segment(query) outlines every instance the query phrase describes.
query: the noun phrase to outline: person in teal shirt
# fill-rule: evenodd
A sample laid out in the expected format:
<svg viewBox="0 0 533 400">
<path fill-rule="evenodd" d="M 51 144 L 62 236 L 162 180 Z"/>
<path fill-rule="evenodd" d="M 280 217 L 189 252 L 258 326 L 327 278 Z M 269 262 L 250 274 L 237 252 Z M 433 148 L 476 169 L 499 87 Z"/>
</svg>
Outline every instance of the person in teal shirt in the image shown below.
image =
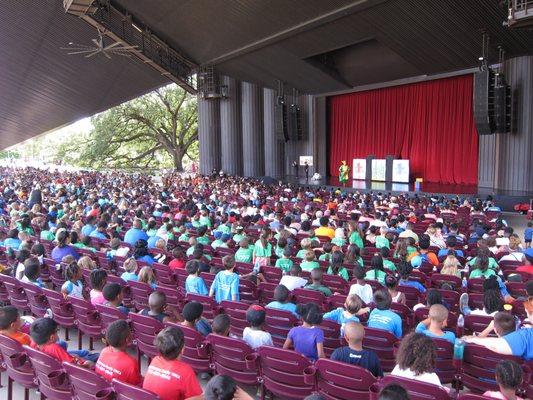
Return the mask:
<svg viewBox="0 0 533 400">
<path fill-rule="evenodd" d="M 345 246 L 347 241 L 346 240 L 344 230 L 343 228 L 337 228 L 335 231 L 335 236 L 331 241 L 331 243 L 340 247 L 341 247 Z"/>
<path fill-rule="evenodd" d="M 480 278 L 482 277 L 486 279 L 492 276 L 497 275 L 495 271 L 489 268 L 489 259 L 486 254 L 482 254 L 477 257 L 476 263 L 474 264 L 474 268 L 471 272 L 469 276 L 470 279 L 476 278 Z"/>
<path fill-rule="evenodd" d="M 384 270 L 382 257 L 379 255 L 375 255 L 371 260 L 371 268 L 367 272 L 365 276 L 365 280 L 372 280 L 377 281 L 384 286 L 385 282 L 386 274 Z"/>
<path fill-rule="evenodd" d="M 305 289 L 315 290 L 320 292 L 324 294 L 324 295 L 328 297 L 332 295 L 333 294 L 331 290 L 326 286 L 322 284 L 323 272 L 321 268 L 316 268 L 311 271 L 311 279 L 312 283 L 305 286 Z"/>
<path fill-rule="evenodd" d="M 207 246 L 208 245 L 210 244 L 210 240 L 208 236 L 207 235 L 207 227 L 205 226 L 200 226 L 198 229 L 198 237 L 196 238 L 197 242 Z"/>
<path fill-rule="evenodd" d="M 285 248 L 282 258 L 277 259 L 275 265 L 275 267 L 279 268 L 284 272 L 282 273 L 287 274 L 294 264 L 292 260 L 290 258 L 292 254 L 292 252 L 290 248 Z"/>
<path fill-rule="evenodd" d="M 253 248 L 251 248 L 249 244 L 249 241 L 246 237 L 239 242 L 239 248 L 235 254 L 235 258 L 237 262 L 247 263 L 251 263 L 253 259 Z"/>
<path fill-rule="evenodd" d="M 233 301 L 240 301 L 239 288 L 239 275 L 234 272 L 235 264 L 234 256 L 230 255 L 226 255 L 222 259 L 224 270 L 217 273 L 209 291 L 209 296 L 213 297 L 214 295 L 216 303 L 220 303 L 224 300 Z"/>
<path fill-rule="evenodd" d="M 270 262 L 270 259 L 272 255 L 272 245 L 269 241 L 271 235 L 271 231 L 267 228 L 262 231 L 259 240 L 257 240 L 254 246 L 253 255 L 253 263 L 255 264 L 257 263 L 262 266 L 268 266 Z"/>
<path fill-rule="evenodd" d="M 304 261 L 300 263 L 300 266 L 303 271 L 311 271 L 315 269 L 320 267 L 319 263 L 315 260 L 315 255 L 313 251 L 312 250 L 308 250 L 305 255 Z"/>
<path fill-rule="evenodd" d="M 340 251 L 335 251 L 332 255 L 331 264 L 327 271 L 327 274 L 332 275 L 336 275 L 341 276 L 344 280 L 349 281 L 349 275 L 347 269 L 342 265 L 344 261 L 344 254 Z"/>
<path fill-rule="evenodd" d="M 279 285 L 274 290 L 273 301 L 267 304 L 266 307 L 267 308 L 277 309 L 291 312 L 295 317 L 300 318 L 296 310 L 297 306 L 295 304 L 288 301 L 290 292 L 284 285 Z"/>
</svg>

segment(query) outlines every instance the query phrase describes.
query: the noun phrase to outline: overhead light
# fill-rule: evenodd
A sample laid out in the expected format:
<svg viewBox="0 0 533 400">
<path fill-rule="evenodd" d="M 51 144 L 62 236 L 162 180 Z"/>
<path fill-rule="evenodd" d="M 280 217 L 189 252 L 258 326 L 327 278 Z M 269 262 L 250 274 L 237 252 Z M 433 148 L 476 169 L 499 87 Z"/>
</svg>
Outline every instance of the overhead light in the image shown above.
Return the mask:
<svg viewBox="0 0 533 400">
<path fill-rule="evenodd" d="M 478 59 L 479 61 L 483 61 L 484 59 L 483 55 L 482 57 L 481 55 Z"/>
</svg>

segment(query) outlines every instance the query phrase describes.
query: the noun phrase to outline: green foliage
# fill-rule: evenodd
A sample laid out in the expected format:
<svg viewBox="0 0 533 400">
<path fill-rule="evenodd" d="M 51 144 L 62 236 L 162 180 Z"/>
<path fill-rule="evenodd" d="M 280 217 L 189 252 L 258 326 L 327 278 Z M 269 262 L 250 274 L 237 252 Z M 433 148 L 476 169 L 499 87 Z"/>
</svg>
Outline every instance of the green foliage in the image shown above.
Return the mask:
<svg viewBox="0 0 533 400">
<path fill-rule="evenodd" d="M 0 151 L 0 159 L 16 159 L 20 158 L 20 156 L 19 152 L 15 151 L 5 150 L 4 151 Z"/>
<path fill-rule="evenodd" d="M 133 169 L 162 168 L 173 168 L 179 171 L 183 169 L 182 163 L 184 158 L 198 159 L 197 99 L 176 85 L 170 85 L 111 109 L 92 118 L 93 128 L 89 134 L 72 138 L 58 147 L 55 157 L 65 163 L 81 167 L 97 169 L 106 168 Z"/>
</svg>

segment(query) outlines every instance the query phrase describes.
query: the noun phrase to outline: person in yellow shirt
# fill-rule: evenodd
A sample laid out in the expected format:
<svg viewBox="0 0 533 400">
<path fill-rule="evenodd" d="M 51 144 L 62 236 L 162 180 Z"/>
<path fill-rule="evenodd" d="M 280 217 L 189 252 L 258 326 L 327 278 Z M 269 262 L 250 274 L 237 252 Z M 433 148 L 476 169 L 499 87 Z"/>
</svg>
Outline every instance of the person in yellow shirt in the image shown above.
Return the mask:
<svg viewBox="0 0 533 400">
<path fill-rule="evenodd" d="M 321 217 L 319 221 L 320 225 L 320 227 L 315 230 L 315 236 L 323 236 L 328 237 L 332 240 L 335 236 L 335 230 L 332 228 L 328 226 L 330 220 L 326 217 Z"/>
</svg>

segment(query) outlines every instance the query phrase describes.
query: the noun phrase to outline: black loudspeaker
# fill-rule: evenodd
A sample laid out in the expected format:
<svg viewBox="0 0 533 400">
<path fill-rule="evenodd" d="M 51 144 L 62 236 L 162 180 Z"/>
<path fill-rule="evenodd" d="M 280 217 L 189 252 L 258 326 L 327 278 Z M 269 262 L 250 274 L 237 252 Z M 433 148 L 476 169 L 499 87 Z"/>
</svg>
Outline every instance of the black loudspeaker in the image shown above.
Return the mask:
<svg viewBox="0 0 533 400">
<path fill-rule="evenodd" d="M 289 137 L 287 119 L 287 107 L 282 100 L 278 99 L 275 106 L 275 126 L 277 138 L 280 141 L 285 141 L 285 142 L 289 141 Z"/>
<path fill-rule="evenodd" d="M 502 85 L 495 87 L 495 133 L 511 133 L 511 107 L 512 103 L 511 96 L 511 90 L 509 85 L 502 84 Z"/>
<path fill-rule="evenodd" d="M 474 76 L 474 87 L 473 100 L 474 118 L 479 136 L 480 135 L 487 135 L 495 133 L 496 129 L 495 112 L 495 94 L 494 85 L 495 81 L 494 72 L 490 70 L 486 70 L 475 73 Z"/>
<path fill-rule="evenodd" d="M 296 104 L 290 104 L 288 112 L 288 130 L 290 139 L 295 141 L 302 140 L 303 138 L 301 119 L 301 112 L 299 106 Z"/>
</svg>

